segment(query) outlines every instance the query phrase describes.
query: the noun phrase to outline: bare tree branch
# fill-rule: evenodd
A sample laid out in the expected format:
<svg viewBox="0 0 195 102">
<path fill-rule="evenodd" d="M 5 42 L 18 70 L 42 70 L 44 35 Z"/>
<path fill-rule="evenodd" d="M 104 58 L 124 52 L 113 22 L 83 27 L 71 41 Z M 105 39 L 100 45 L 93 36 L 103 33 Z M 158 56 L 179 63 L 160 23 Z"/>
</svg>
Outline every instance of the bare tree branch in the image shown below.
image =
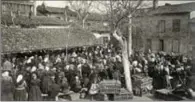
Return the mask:
<svg viewBox="0 0 195 102">
<path fill-rule="evenodd" d="M 69 3 L 71 8 L 76 12 L 78 16 L 78 20 L 83 23 L 83 25 L 82 23 L 83 27 L 84 29 L 84 24 L 89 14 L 92 6 L 93 1 L 72 1 L 70 0 Z"/>
</svg>

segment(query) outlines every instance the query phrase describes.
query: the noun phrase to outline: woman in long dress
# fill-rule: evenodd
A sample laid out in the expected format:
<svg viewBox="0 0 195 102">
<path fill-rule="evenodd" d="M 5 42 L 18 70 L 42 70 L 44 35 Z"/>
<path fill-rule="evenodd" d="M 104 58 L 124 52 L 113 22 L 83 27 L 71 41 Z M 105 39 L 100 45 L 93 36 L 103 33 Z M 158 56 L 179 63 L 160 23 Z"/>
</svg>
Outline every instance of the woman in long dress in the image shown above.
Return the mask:
<svg viewBox="0 0 195 102">
<path fill-rule="evenodd" d="M 43 77 L 41 81 L 41 89 L 44 94 L 48 94 L 49 87 L 52 83 L 52 81 L 50 77 L 51 72 L 50 72 L 48 67 L 46 67 Z"/>
<path fill-rule="evenodd" d="M 23 75 L 21 74 L 19 75 L 18 76 L 16 80 L 16 86 L 14 94 L 14 101 L 26 101 L 27 100 L 27 96 L 28 96 L 26 89 L 27 87 L 26 81 L 23 79 Z"/>
<path fill-rule="evenodd" d="M 12 79 L 9 75 L 9 72 L 8 71 L 4 71 L 6 72 L 2 73 L 2 77 L 1 88 L 1 101 L 13 101 L 13 99 L 14 85 Z"/>
<path fill-rule="evenodd" d="M 37 75 L 34 73 L 32 73 L 32 78 L 30 84 L 29 98 L 29 101 L 41 101 L 42 99 L 40 87 L 40 81 L 41 80 L 37 79 Z"/>
</svg>

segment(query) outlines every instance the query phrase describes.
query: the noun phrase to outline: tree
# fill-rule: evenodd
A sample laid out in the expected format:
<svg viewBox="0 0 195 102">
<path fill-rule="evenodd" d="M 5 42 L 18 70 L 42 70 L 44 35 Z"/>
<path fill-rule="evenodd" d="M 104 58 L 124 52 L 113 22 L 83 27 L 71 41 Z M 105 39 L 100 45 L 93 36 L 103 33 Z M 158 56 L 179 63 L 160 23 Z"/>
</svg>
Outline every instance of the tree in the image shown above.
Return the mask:
<svg viewBox="0 0 195 102">
<path fill-rule="evenodd" d="M 82 27 L 85 28 L 85 22 L 90 13 L 90 12 L 92 5 L 92 1 L 83 1 L 85 0 L 81 1 L 71 1 L 73 0 L 69 1 L 69 2 L 71 9 L 72 9 L 76 12 L 78 17 L 78 22 L 79 20 L 82 24 Z"/>
<path fill-rule="evenodd" d="M 131 93 L 132 93 L 132 85 L 130 69 L 130 65 L 129 58 L 132 53 L 132 30 L 131 30 L 133 25 L 131 21 L 132 18 L 138 9 L 144 6 L 145 6 L 143 2 L 145 0 L 110 0 L 100 4 L 102 4 L 105 6 L 107 13 L 108 17 L 109 25 L 111 28 L 111 34 L 118 42 L 121 46 L 122 55 L 122 59 L 124 70 L 126 85 L 127 90 Z M 155 3 L 159 0 L 153 0 L 153 8 L 156 8 L 157 3 Z M 127 28 L 128 34 L 124 32 L 124 25 L 128 24 Z"/>
</svg>

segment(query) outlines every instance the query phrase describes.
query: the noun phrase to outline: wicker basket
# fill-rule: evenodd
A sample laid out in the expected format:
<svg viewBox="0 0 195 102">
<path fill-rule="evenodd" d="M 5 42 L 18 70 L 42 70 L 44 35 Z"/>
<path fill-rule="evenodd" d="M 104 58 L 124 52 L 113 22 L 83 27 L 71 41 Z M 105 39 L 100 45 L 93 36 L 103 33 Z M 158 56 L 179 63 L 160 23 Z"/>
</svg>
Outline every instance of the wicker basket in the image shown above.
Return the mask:
<svg viewBox="0 0 195 102">
<path fill-rule="evenodd" d="M 116 80 L 105 80 L 101 82 L 100 83 L 100 93 L 107 94 L 119 94 L 120 93 L 121 83 L 120 81 Z"/>
<path fill-rule="evenodd" d="M 115 94 L 114 96 L 114 100 L 117 101 L 127 100 L 131 100 L 133 97 L 133 95 L 126 90 L 127 89 L 122 88 L 119 94 Z"/>
<path fill-rule="evenodd" d="M 143 96 L 141 95 L 146 94 L 150 92 L 152 88 L 152 78 L 143 76 L 142 76 L 137 75 L 133 76 L 133 90 L 135 95 Z"/>
</svg>

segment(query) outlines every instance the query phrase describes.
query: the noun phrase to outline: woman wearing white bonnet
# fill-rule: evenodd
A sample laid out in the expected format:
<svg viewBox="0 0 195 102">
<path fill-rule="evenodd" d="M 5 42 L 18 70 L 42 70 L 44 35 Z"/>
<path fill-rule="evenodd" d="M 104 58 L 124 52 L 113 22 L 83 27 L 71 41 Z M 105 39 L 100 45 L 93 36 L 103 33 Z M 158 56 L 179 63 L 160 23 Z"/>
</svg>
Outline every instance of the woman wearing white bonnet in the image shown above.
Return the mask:
<svg viewBox="0 0 195 102">
<path fill-rule="evenodd" d="M 27 99 L 27 93 L 26 89 L 27 85 L 24 79 L 23 80 L 23 75 L 21 74 L 19 74 L 16 80 L 16 86 L 14 96 L 14 100 L 17 101 L 26 101 Z"/>
</svg>

